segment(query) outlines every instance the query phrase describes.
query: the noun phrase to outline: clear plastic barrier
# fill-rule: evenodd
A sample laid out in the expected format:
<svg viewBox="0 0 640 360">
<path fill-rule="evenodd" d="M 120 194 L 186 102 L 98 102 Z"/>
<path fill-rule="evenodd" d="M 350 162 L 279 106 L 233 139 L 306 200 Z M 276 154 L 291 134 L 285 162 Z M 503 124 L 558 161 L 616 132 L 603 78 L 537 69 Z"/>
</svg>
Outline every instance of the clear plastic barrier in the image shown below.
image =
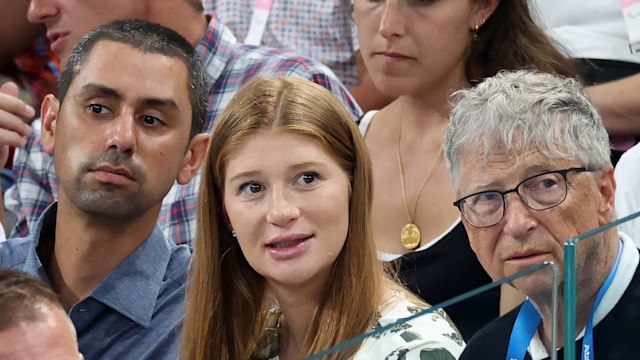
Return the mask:
<svg viewBox="0 0 640 360">
<path fill-rule="evenodd" d="M 424 345 L 399 349 L 396 353 L 366 352 L 367 349 L 376 349 L 375 342 L 384 341 L 384 337 L 394 333 L 409 342 L 424 340 L 429 337 L 428 331 L 414 330 L 424 324 L 426 319 L 446 319 L 445 310 L 448 306 L 464 302 L 471 298 L 496 287 L 513 285 L 517 287 L 537 281 L 547 282 L 552 285 L 551 293 L 537 302 L 546 302 L 552 310 L 552 334 L 549 348 L 562 348 L 564 360 L 580 359 L 583 344 L 582 335 L 579 342 L 571 342 L 572 346 L 565 346 L 570 343 L 562 339 L 576 339 L 576 334 L 580 334 L 584 328 L 583 321 L 576 326 L 576 299 L 592 298 L 594 294 L 600 291 L 600 284 L 605 282 L 615 263 L 612 256 L 602 260 L 598 255 L 605 243 L 624 243 L 623 248 L 640 247 L 640 211 L 583 234 L 565 242 L 564 249 L 564 263 L 560 267 L 552 263 L 544 263 L 532 267 L 441 303 L 424 309 L 417 307 L 411 310 L 412 315 L 400 318 L 392 322 L 378 323 L 366 333 L 306 358 L 310 360 L 321 359 L 405 359 L 408 353 L 418 351 L 417 359 L 448 359 L 446 355 L 439 356 L 440 349 L 427 341 L 423 341 Z M 576 283 L 584 284 L 595 275 L 599 277 L 595 288 L 582 286 L 576 290 Z M 438 334 L 452 340 L 458 339 L 455 333 Z M 551 359 L 556 359 L 558 353 L 552 352 Z M 559 289 L 567 296 L 559 297 Z M 629 236 L 620 236 L 621 232 Z"/>
<path fill-rule="evenodd" d="M 475 296 L 499 286 L 509 286 L 533 277 L 539 280 L 546 281 L 551 285 L 553 291 L 544 299 L 552 310 L 553 320 L 551 342 L 555 347 L 557 331 L 557 302 L 560 268 L 554 263 L 542 263 L 524 270 L 451 299 L 424 309 L 419 307 L 410 309 L 412 315 L 387 323 L 379 322 L 368 332 L 306 358 L 307 360 L 328 359 L 382 360 L 387 359 L 451 359 L 449 352 L 438 345 L 449 341 L 462 343 L 462 337 L 455 331 L 440 331 L 434 328 L 442 329 L 443 321 L 450 321 L 444 309 L 454 304 L 462 303 Z M 383 350 L 384 346 L 379 346 L 378 342 L 384 342 L 390 336 L 398 336 L 406 341 L 406 346 L 397 347 L 401 342 L 392 342 L 396 348 L 390 352 Z M 444 329 L 451 329 L 450 325 L 444 323 Z"/>
<path fill-rule="evenodd" d="M 619 259 L 623 257 L 623 250 L 631 248 L 636 249 L 640 243 L 640 212 L 638 212 L 587 232 L 566 242 L 564 246 L 564 295 L 564 302 L 563 339 L 575 339 L 584 329 L 586 334 L 589 328 L 588 321 L 595 304 L 611 282 L 615 273 L 625 276 L 633 276 L 633 272 L 618 267 Z M 564 359 L 569 360 L 580 359 L 583 351 L 594 351 L 597 347 L 597 341 L 589 342 L 582 335 L 578 341 L 571 341 L 572 346 L 563 346 Z M 583 309 L 580 314 L 576 311 L 579 307 Z M 610 358 L 620 358 L 609 353 Z M 598 320 L 594 317 L 594 324 Z M 569 344 L 569 340 L 564 343 Z"/>
</svg>

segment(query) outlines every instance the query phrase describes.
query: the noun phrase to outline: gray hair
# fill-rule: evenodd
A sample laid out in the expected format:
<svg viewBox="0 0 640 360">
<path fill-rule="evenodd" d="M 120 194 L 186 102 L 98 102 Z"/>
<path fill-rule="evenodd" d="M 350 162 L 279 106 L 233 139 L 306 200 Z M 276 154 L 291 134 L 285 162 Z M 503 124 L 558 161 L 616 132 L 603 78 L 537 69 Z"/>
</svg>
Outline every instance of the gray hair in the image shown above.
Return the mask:
<svg viewBox="0 0 640 360">
<path fill-rule="evenodd" d="M 472 150 L 476 153 L 483 152 L 485 160 L 495 147 L 501 147 L 516 156 L 528 149 L 534 149 L 549 158 L 577 159 L 588 169 L 599 169 L 611 163 L 609 138 L 600 116 L 584 94 L 582 86 L 577 80 L 529 70 L 499 72 L 496 76 L 486 79 L 474 88 L 453 93 L 454 105 L 444 142 L 445 162 L 457 190 L 461 158 L 465 151 Z"/>
</svg>

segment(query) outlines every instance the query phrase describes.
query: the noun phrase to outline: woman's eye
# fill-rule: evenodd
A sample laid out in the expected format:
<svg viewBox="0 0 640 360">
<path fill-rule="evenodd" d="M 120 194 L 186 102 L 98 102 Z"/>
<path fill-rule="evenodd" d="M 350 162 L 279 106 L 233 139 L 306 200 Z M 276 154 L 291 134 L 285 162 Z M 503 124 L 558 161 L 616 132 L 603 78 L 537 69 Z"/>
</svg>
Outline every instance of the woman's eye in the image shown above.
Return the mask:
<svg viewBox="0 0 640 360">
<path fill-rule="evenodd" d="M 317 175 L 319 174 L 311 172 L 309 173 L 304 173 L 298 176 L 297 180 L 296 178 L 296 183 L 300 185 L 307 185 L 312 183 L 317 180 L 319 176 Z"/>
<path fill-rule="evenodd" d="M 258 193 L 263 190 L 263 186 L 261 184 L 254 182 L 243 184 L 240 188 L 241 193 L 254 194 Z"/>
<path fill-rule="evenodd" d="M 93 113 L 100 114 L 110 113 L 109 109 L 105 106 L 100 104 L 90 104 L 86 107 Z"/>
</svg>

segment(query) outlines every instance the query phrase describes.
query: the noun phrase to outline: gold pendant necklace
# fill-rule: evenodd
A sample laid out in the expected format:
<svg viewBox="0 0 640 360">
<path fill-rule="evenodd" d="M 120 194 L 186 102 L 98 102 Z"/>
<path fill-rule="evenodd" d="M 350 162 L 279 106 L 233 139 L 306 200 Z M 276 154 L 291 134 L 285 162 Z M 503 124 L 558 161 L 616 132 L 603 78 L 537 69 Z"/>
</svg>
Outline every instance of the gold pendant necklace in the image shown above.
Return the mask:
<svg viewBox="0 0 640 360">
<path fill-rule="evenodd" d="M 402 159 L 401 154 L 401 147 L 402 121 L 400 124 L 398 140 L 398 152 L 397 154 L 399 167 L 403 201 L 406 213 L 409 221 L 402 229 L 400 236 L 401 241 L 406 250 L 415 250 L 421 244 L 421 233 L 419 227 L 415 224 L 414 217 L 417 211 L 417 207 L 421 195 L 425 185 L 431 176 L 442 152 L 442 145 L 440 148 L 426 176 L 425 177 L 419 190 L 414 204 L 413 217 L 409 211 L 409 208 L 407 203 L 405 189 L 405 183 Z"/>
</svg>

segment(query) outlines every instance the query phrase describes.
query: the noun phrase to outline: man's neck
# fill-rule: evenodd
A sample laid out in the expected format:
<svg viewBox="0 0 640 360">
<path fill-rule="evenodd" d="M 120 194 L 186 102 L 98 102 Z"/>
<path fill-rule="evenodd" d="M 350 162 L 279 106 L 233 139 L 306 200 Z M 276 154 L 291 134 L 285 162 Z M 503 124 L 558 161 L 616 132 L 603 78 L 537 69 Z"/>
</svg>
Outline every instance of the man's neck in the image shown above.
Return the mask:
<svg viewBox="0 0 640 360">
<path fill-rule="evenodd" d="M 132 219 L 100 219 L 86 214 L 63 202 L 59 203 L 55 223 L 55 240 L 52 245 L 45 246 L 40 254 L 45 271 L 55 292 L 59 294 L 64 308 L 68 311 L 79 301 L 89 296 L 94 289 L 120 264 L 135 251 L 149 237 L 157 221 L 158 209 L 154 209 Z"/>
<path fill-rule="evenodd" d="M 207 20 L 205 16 L 186 1 L 155 1 L 150 8 L 147 20 L 158 23 L 164 26 L 172 29 L 184 37 L 192 46 L 196 47 L 203 37 L 207 27 Z"/>
<path fill-rule="evenodd" d="M 550 308 L 542 312 L 542 322 L 538 329 L 540 338 L 548 354 L 551 354 L 552 344 L 552 314 Z M 594 305 L 595 301 L 595 297 L 592 297 L 576 305 L 576 328 L 578 332 L 585 327 Z M 557 331 L 556 336 L 556 347 L 560 348 L 564 346 L 564 324 L 563 320 L 564 316 L 563 306 L 563 297 L 558 295 Z"/>
<path fill-rule="evenodd" d="M 604 239 L 587 239 L 583 241 L 601 241 L 601 245 L 597 251 L 603 256 L 597 256 L 587 260 L 588 264 L 584 264 L 581 269 L 578 269 L 576 275 L 578 283 L 576 293 L 576 312 L 575 316 L 576 320 L 576 335 L 585 328 L 587 322 L 593 311 L 595 311 L 594 306 L 599 292 L 608 276 L 612 270 L 617 256 L 618 248 L 620 245 L 615 232 L 610 232 L 604 235 Z M 549 354 L 550 354 L 552 342 L 552 309 L 549 305 L 548 307 L 550 296 L 545 299 L 532 300 L 541 313 L 542 323 L 539 328 L 539 334 L 542 341 Z M 558 322 L 557 343 L 557 347 L 563 347 L 564 343 L 564 325 L 563 321 L 564 315 L 564 295 L 561 288 L 558 295 L 558 312 L 557 316 Z M 586 271 L 594 276 L 585 278 L 580 275 L 587 275 Z M 590 269 L 597 269 L 602 269 L 593 273 Z M 602 266 L 595 264 L 602 264 Z"/>
</svg>

